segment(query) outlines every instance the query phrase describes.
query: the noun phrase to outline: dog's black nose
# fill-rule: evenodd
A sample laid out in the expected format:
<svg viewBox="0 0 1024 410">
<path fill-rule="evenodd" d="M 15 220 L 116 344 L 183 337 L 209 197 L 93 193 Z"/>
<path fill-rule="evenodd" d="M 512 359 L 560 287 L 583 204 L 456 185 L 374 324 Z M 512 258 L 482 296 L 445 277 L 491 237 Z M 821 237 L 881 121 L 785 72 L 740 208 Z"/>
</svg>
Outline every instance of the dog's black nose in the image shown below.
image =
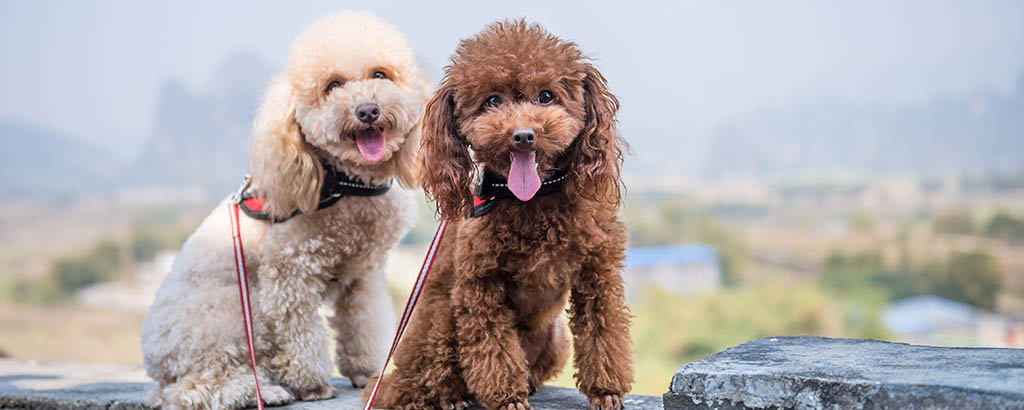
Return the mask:
<svg viewBox="0 0 1024 410">
<path fill-rule="evenodd" d="M 535 140 L 535 132 L 531 129 L 520 129 L 513 131 L 512 136 L 514 142 L 517 147 L 525 148 L 532 146 Z"/>
<path fill-rule="evenodd" d="M 378 106 L 373 103 L 359 105 L 355 110 L 355 114 L 358 120 L 364 123 L 369 124 L 373 123 L 378 119 L 380 115 L 380 111 Z"/>
</svg>

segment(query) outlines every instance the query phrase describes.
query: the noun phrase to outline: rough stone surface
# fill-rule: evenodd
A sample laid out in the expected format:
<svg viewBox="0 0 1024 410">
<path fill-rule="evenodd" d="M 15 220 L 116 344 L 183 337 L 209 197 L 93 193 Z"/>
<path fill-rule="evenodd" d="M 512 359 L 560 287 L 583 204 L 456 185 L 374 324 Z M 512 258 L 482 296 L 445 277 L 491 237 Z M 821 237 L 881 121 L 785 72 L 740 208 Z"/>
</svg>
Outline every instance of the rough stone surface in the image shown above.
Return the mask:
<svg viewBox="0 0 1024 410">
<path fill-rule="evenodd" d="M 720 352 L 684 366 L 675 373 L 669 391 L 664 396 L 664 409 L 715 409 L 726 410 L 751 409 L 1024 409 L 1024 349 L 966 348 L 943 348 L 864 340 L 811 337 L 776 337 L 758 339 Z"/>
<path fill-rule="evenodd" d="M 100 364 L 48 363 L 0 359 L 0 409 L 19 409 L 23 408 L 63 410 L 68 409 L 100 409 L 123 410 L 149 409 L 143 402 L 144 394 L 155 385 L 140 366 Z M 538 410 L 550 409 L 555 410 L 588 408 L 585 398 L 574 389 L 553 387 L 544 387 L 528 400 Z M 345 378 L 335 378 L 330 382 L 341 393 L 337 399 L 312 402 L 300 402 L 278 408 L 294 410 L 330 409 L 335 410 L 362 409 L 359 390 L 353 389 Z M 662 408 L 662 399 L 655 396 L 627 396 L 627 409 L 653 410 Z"/>
</svg>

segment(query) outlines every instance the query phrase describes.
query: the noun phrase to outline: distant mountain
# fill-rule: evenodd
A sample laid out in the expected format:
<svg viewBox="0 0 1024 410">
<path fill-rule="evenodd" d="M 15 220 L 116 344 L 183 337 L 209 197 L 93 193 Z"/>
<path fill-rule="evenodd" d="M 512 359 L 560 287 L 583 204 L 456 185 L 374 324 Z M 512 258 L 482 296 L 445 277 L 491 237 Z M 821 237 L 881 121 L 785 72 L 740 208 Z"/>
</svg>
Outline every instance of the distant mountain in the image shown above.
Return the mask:
<svg viewBox="0 0 1024 410">
<path fill-rule="evenodd" d="M 58 198 L 112 187 L 124 164 L 113 155 L 87 143 L 29 125 L 10 122 L 0 122 L 0 140 L 4 140 L 4 148 L 0 150 L 0 194 L 6 198 L 15 197 Z"/>
<path fill-rule="evenodd" d="M 928 104 L 906 107 L 875 104 L 857 104 L 835 99 L 824 99 L 781 109 L 760 111 L 722 126 L 711 137 L 703 171 L 712 175 L 727 173 L 752 173 L 761 174 L 822 169 L 850 169 L 885 172 L 896 171 L 980 171 L 1024 168 L 1024 71 L 1011 95 L 981 92 L 963 96 L 938 99 Z"/>
<path fill-rule="evenodd" d="M 156 107 L 154 130 L 144 145 L 139 159 L 131 168 L 129 184 L 198 185 L 219 193 L 235 187 L 248 168 L 248 139 L 257 106 L 268 80 L 275 72 L 266 61 L 252 54 L 238 53 L 231 56 L 217 69 L 203 92 L 192 92 L 183 83 L 173 80 L 165 82 L 159 91 Z"/>
<path fill-rule="evenodd" d="M 192 92 L 183 82 L 172 80 L 166 81 L 158 92 L 153 130 L 147 138 L 140 155 L 137 159 L 126 161 L 78 139 L 46 131 L 30 125 L 0 122 L 0 134 L 5 146 L 0 152 L 0 194 L 11 197 L 60 198 L 88 192 L 93 193 L 128 186 L 198 186 L 217 196 L 234 189 L 248 168 L 248 139 L 256 109 L 267 82 L 275 71 L 260 57 L 245 53 L 236 53 L 225 60 L 215 72 L 202 92 Z"/>
<path fill-rule="evenodd" d="M 194 92 L 180 81 L 170 80 L 164 83 L 158 93 L 153 129 L 137 159 L 126 161 L 78 139 L 46 131 L 30 125 L 0 122 L 0 136 L 6 144 L 0 152 L 0 194 L 11 197 L 59 198 L 89 192 L 93 193 L 128 186 L 199 186 L 218 196 L 235 188 L 248 167 L 248 139 L 257 106 L 267 82 L 274 72 L 269 63 L 252 54 L 236 53 L 225 60 L 215 72 L 204 91 Z"/>
</svg>

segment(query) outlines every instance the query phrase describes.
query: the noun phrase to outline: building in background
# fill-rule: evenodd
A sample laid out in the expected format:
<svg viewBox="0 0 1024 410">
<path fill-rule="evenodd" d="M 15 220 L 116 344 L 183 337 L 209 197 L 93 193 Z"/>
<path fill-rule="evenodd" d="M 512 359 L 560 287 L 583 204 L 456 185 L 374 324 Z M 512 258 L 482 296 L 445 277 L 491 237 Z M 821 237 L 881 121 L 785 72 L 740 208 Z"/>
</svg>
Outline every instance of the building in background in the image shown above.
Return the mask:
<svg viewBox="0 0 1024 410">
<path fill-rule="evenodd" d="M 970 305 L 935 296 L 916 296 L 891 303 L 883 312 L 884 325 L 893 333 L 893 338 L 897 341 L 915 344 L 951 346 L 1002 347 L 1024 347 L 1024 320 L 1013 318 L 982 310 Z"/>
<path fill-rule="evenodd" d="M 630 299 L 644 289 L 654 286 L 664 290 L 681 294 L 715 290 L 721 286 L 721 268 L 717 250 L 711 245 L 700 243 L 678 245 L 631 248 L 627 250 L 626 265 L 624 275 L 627 295 Z"/>
</svg>

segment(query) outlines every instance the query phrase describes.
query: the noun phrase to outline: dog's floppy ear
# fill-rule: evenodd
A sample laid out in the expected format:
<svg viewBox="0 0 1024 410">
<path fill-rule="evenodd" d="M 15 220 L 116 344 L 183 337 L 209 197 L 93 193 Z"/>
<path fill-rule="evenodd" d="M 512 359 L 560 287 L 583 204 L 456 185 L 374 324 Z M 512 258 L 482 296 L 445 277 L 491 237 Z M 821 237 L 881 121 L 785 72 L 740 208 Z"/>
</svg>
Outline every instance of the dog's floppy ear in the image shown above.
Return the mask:
<svg viewBox="0 0 1024 410">
<path fill-rule="evenodd" d="M 421 142 L 422 126 L 422 118 L 408 133 L 402 147 L 396 155 L 395 164 L 395 176 L 401 186 L 408 188 L 416 188 L 419 184 L 419 164 L 417 156 Z"/>
<path fill-rule="evenodd" d="M 426 106 L 423 123 L 421 180 L 425 193 L 436 203 L 437 211 L 443 218 L 458 219 L 468 214 L 471 201 L 470 186 L 471 182 L 472 162 L 465 140 L 458 135 L 455 112 L 454 90 L 449 81 L 445 80 Z"/>
<path fill-rule="evenodd" d="M 576 175 L 575 182 L 576 192 L 591 198 L 618 203 L 622 197 L 619 182 L 619 173 L 622 160 L 623 141 L 617 133 L 615 116 L 619 106 L 617 98 L 608 91 L 606 79 L 594 66 L 588 63 L 583 63 L 584 106 L 586 119 L 582 132 L 575 142 L 573 166 Z"/>
<path fill-rule="evenodd" d="M 396 155 L 395 164 L 395 172 L 396 178 L 401 186 L 408 188 L 414 188 L 420 185 L 420 162 L 418 157 L 421 140 L 424 118 L 421 110 L 420 117 L 416 123 L 406 136 L 406 139 L 403 146 Z M 416 98 L 424 107 L 427 103 L 429 98 L 432 94 L 432 87 L 429 82 L 421 77 L 417 76 L 413 81 L 413 90 L 419 96 Z"/>
<path fill-rule="evenodd" d="M 280 75 L 271 80 L 255 119 L 250 145 L 253 186 L 264 200 L 265 209 L 273 219 L 287 218 L 296 210 L 308 213 L 316 211 L 323 174 L 322 166 L 315 156 L 307 150 L 300 128 L 295 117 L 295 99 L 293 87 L 284 75 Z"/>
</svg>

